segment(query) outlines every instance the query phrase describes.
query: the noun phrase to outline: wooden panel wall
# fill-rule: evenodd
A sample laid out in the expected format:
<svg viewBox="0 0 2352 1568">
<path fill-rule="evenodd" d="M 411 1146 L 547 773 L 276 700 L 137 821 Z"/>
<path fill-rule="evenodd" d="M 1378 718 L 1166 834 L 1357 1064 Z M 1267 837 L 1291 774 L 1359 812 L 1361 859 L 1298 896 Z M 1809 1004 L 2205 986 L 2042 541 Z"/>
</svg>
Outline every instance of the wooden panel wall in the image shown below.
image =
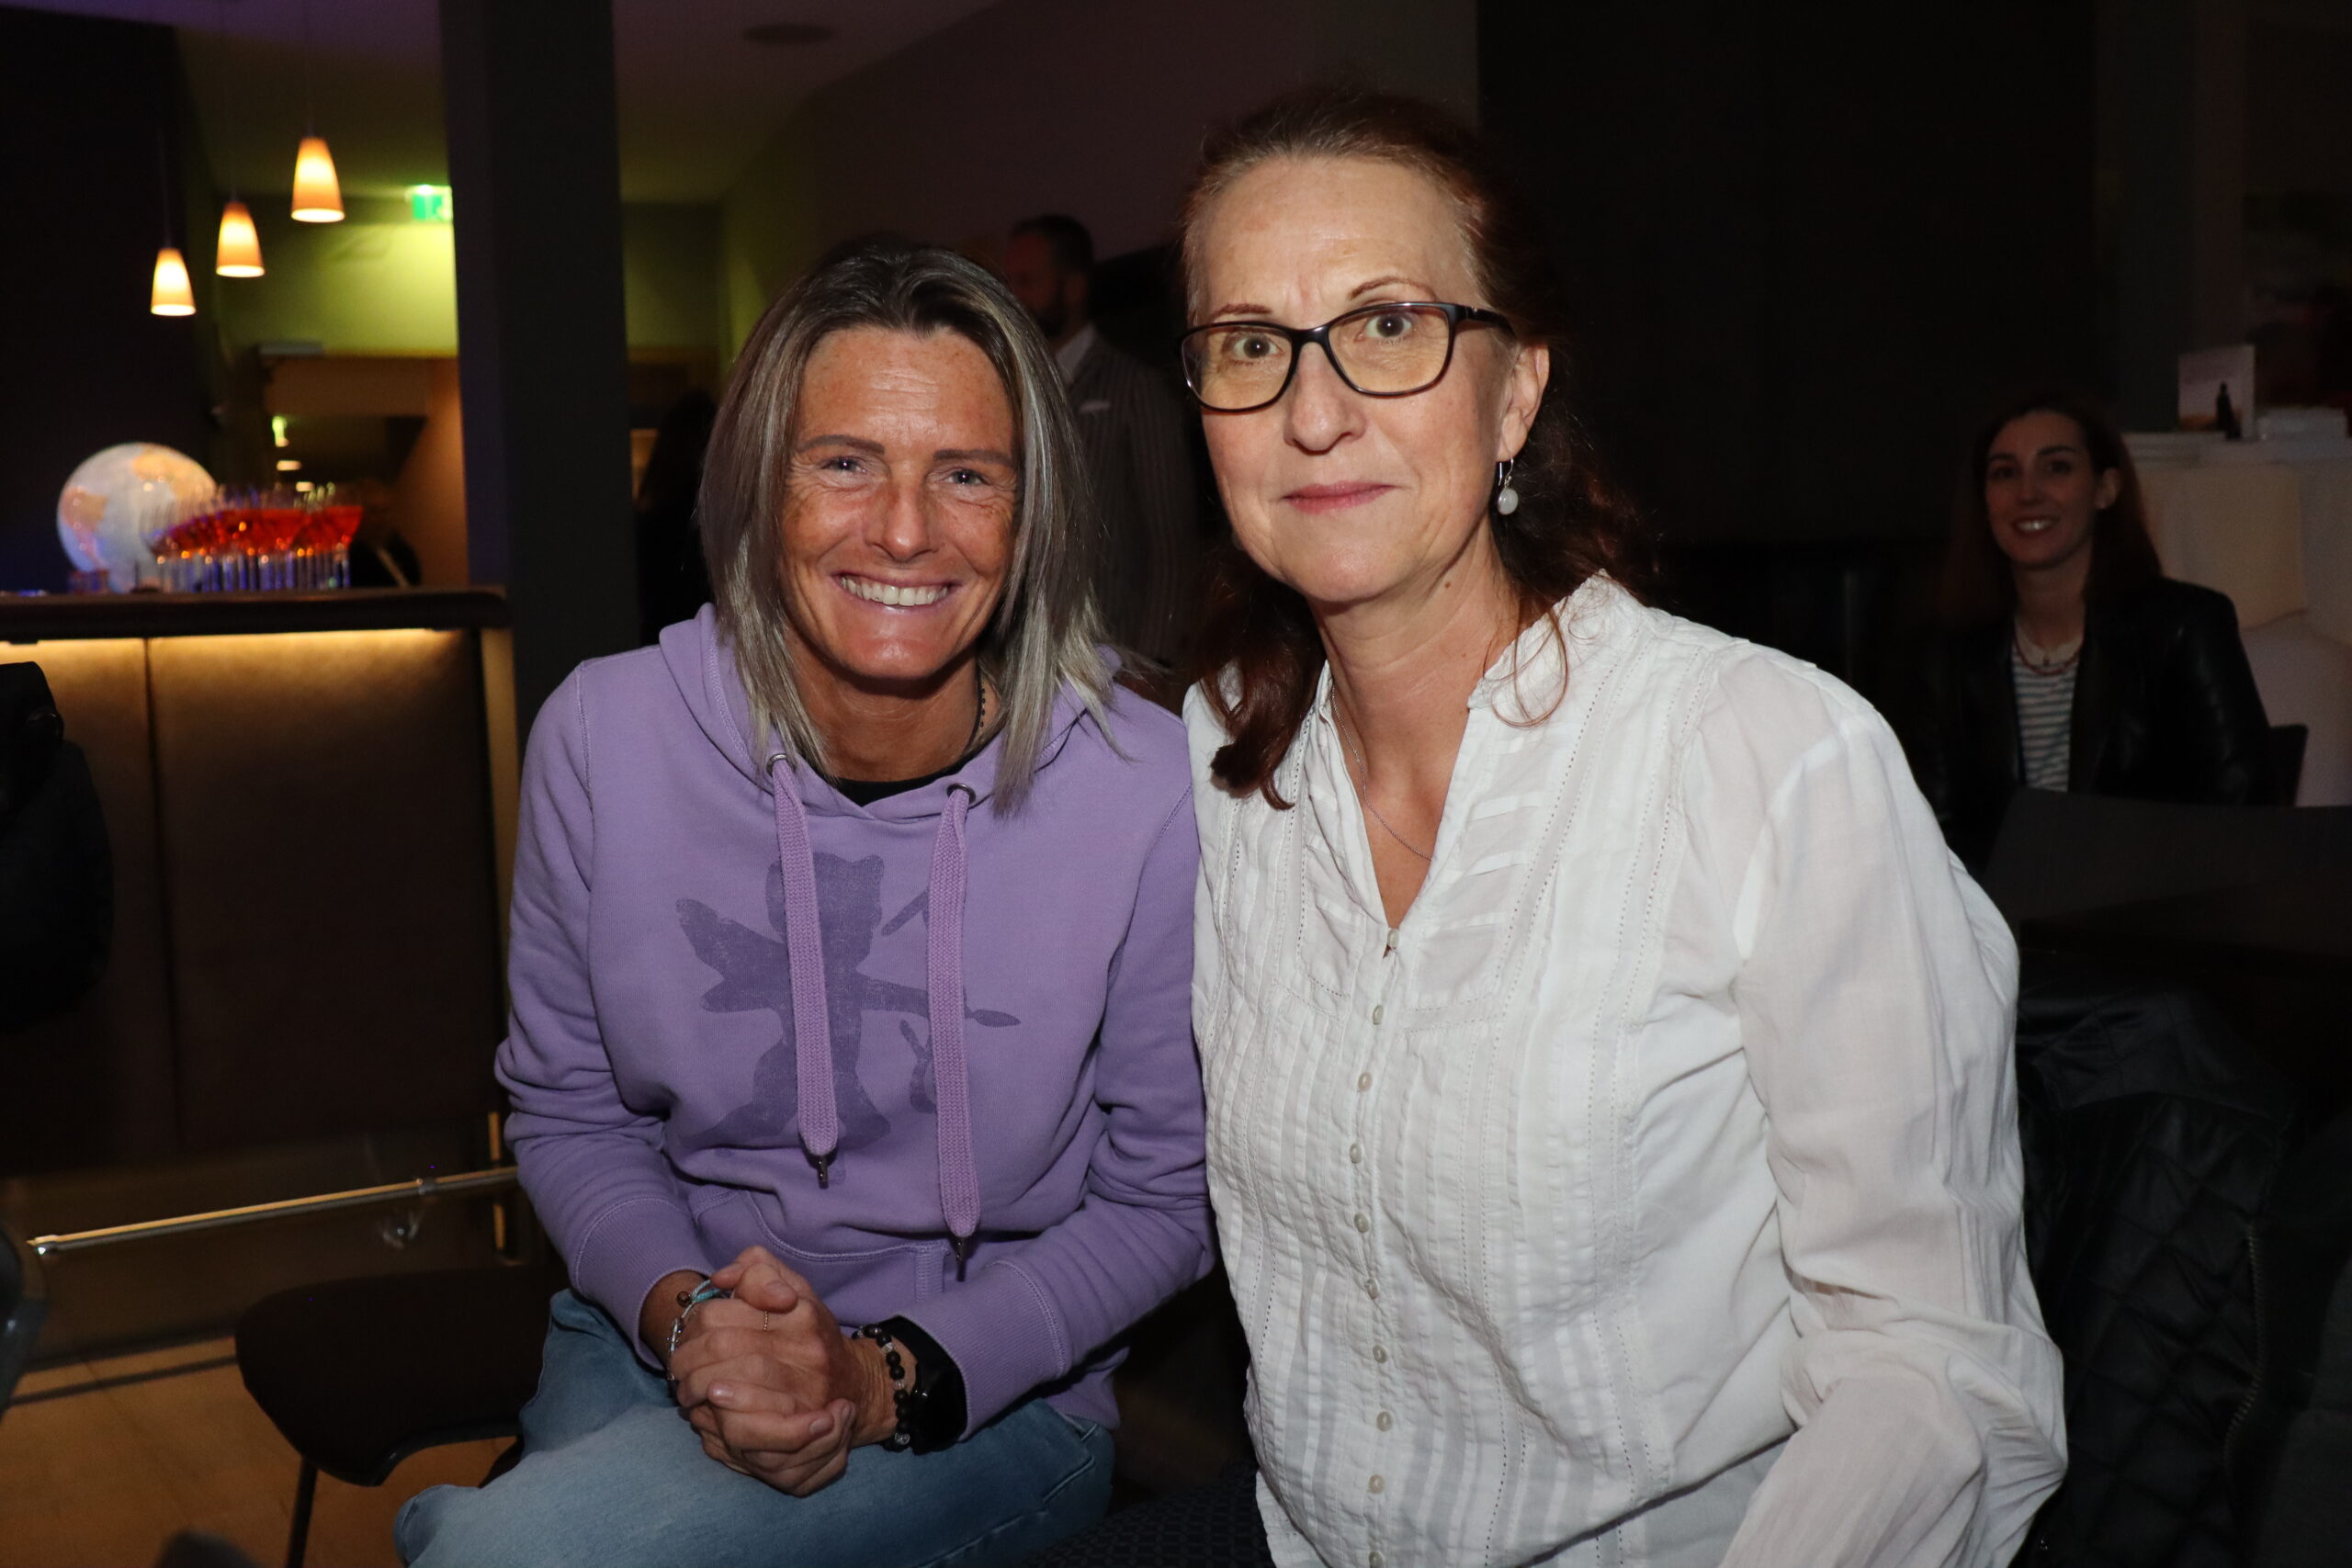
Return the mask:
<svg viewBox="0 0 2352 1568">
<path fill-rule="evenodd" d="M 419 1122 L 489 1109 L 500 1004 L 480 668 L 469 634 L 418 630 L 153 639 L 150 644 L 162 861 L 173 950 L 183 1140 L 190 1151 Z"/>
<path fill-rule="evenodd" d="M 1482 126 L 1500 141 L 1544 220 L 1568 285 L 1575 339 L 1569 367 L 1587 421 L 1638 499 L 1680 538 L 1849 539 L 1939 534 L 1969 429 L 1987 402 L 2019 383 L 2097 382 L 2096 26 L 2090 0 L 1939 0 L 1897 7 L 1762 7 L 1738 0 L 1666 0 L 1637 6 L 1485 0 L 1479 9 Z"/>
<path fill-rule="evenodd" d="M 405 630 L 43 642 L 26 649 L 48 672 L 71 738 L 88 750 L 114 848 L 118 924 L 113 957 L 99 987 L 65 1015 L 0 1043 L 0 1174 L 69 1169 L 471 1118 L 497 1103 L 490 1066 L 503 1016 L 491 792 L 479 642 L 472 632 Z"/>
</svg>

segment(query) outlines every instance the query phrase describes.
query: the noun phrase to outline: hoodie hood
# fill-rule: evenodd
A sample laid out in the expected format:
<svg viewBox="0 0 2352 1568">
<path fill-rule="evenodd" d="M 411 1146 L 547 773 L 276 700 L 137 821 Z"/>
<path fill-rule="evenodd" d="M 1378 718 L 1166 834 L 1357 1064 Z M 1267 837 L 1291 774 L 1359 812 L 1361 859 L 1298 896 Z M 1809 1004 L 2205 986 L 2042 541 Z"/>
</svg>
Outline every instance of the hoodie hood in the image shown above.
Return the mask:
<svg viewBox="0 0 2352 1568">
<path fill-rule="evenodd" d="M 660 636 L 661 655 L 680 694 L 703 734 L 733 768 L 764 790 L 771 787 L 769 763 L 774 747 L 753 745 L 750 702 L 729 643 L 718 625 L 715 606 L 706 604 L 692 620 L 670 625 Z M 912 821 L 939 817 L 945 811 L 950 792 L 960 785 L 974 806 L 991 800 L 1003 748 L 1001 732 L 954 773 L 920 788 L 891 795 L 865 807 L 852 802 L 806 763 L 796 765 L 799 799 L 806 811 L 820 816 L 863 814 L 886 821 Z M 1066 690 L 1057 694 L 1035 768 L 1050 767 L 1080 722 L 1091 717 L 1081 701 Z"/>
</svg>

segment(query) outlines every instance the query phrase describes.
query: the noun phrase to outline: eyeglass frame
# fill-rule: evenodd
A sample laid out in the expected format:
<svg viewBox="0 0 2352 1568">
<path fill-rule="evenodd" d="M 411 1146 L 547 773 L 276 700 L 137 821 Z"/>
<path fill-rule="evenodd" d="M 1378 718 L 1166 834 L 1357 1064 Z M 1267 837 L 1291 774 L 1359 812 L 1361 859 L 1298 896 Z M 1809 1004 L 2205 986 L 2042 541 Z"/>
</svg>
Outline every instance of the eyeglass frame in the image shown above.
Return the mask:
<svg viewBox="0 0 2352 1568">
<path fill-rule="evenodd" d="M 1377 398 L 1399 398 L 1418 395 L 1436 386 L 1447 374 L 1463 323 L 1490 325 L 1516 335 L 1516 328 L 1507 316 L 1487 309 L 1442 301 L 1393 299 L 1359 306 L 1311 329 L 1292 328 L 1277 322 L 1250 319 L 1212 321 L 1188 329 L 1176 340 L 1177 359 L 1187 390 L 1200 407 L 1209 412 L 1236 414 L 1260 412 L 1280 401 L 1295 380 L 1307 344 L 1321 346 L 1331 369 L 1344 386 L 1360 396 Z M 1329 340 L 1331 329 L 1356 317 L 1400 310 L 1435 310 L 1443 313 L 1449 326 L 1445 355 L 1435 374 L 1420 386 L 1398 391 L 1373 391 L 1357 385 L 1341 365 Z M 1185 351 L 1187 343 L 1204 333 L 1238 328 L 1255 328 L 1288 340 L 1292 353 L 1283 380 L 1274 394 L 1259 403 L 1241 408 L 1223 408 L 1207 402 L 1194 384 Z"/>
</svg>

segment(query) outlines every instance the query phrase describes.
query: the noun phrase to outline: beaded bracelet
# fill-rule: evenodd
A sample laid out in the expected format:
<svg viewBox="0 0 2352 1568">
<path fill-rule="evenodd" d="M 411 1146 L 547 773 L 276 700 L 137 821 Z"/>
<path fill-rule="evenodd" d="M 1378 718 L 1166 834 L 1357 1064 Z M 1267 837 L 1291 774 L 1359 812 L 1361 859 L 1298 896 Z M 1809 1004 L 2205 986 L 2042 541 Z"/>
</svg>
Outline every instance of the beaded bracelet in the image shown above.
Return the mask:
<svg viewBox="0 0 2352 1568">
<path fill-rule="evenodd" d="M 695 1308 L 711 1300 L 732 1298 L 732 1292 L 717 1286 L 706 1278 L 700 1285 L 690 1291 L 679 1291 L 676 1299 L 680 1309 L 672 1325 L 668 1337 L 666 1360 L 673 1358 L 681 1346 L 687 1319 Z M 677 1381 L 673 1376 L 670 1380 L 673 1386 Z"/>
<path fill-rule="evenodd" d="M 881 1441 L 881 1446 L 888 1450 L 903 1452 L 912 1449 L 914 1438 L 909 1428 L 910 1404 L 912 1394 L 904 1360 L 895 1339 L 887 1328 L 878 1324 L 869 1324 L 859 1327 L 857 1335 L 873 1341 L 884 1355 L 886 1368 L 892 1385 L 895 1421 L 892 1432 Z"/>
</svg>

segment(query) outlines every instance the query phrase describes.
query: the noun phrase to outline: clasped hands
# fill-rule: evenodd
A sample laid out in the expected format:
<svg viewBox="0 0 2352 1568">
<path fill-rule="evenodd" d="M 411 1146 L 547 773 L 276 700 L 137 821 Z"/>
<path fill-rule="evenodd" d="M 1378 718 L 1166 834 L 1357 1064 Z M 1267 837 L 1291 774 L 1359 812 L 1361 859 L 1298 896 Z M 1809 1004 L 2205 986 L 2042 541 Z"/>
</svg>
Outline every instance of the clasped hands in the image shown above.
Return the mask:
<svg viewBox="0 0 2352 1568">
<path fill-rule="evenodd" d="M 734 1294 L 695 1306 L 668 1366 L 676 1399 L 710 1458 L 789 1495 L 807 1497 L 841 1476 L 852 1448 L 890 1437 L 898 1420 L 891 1382 L 879 1349 L 868 1339 L 844 1337 L 836 1318 L 807 1281 L 762 1247 L 751 1247 L 710 1279 Z M 657 1355 L 665 1349 L 680 1289 L 700 1283 L 696 1275 L 677 1273 L 658 1283 L 643 1306 L 640 1332 Z"/>
</svg>

